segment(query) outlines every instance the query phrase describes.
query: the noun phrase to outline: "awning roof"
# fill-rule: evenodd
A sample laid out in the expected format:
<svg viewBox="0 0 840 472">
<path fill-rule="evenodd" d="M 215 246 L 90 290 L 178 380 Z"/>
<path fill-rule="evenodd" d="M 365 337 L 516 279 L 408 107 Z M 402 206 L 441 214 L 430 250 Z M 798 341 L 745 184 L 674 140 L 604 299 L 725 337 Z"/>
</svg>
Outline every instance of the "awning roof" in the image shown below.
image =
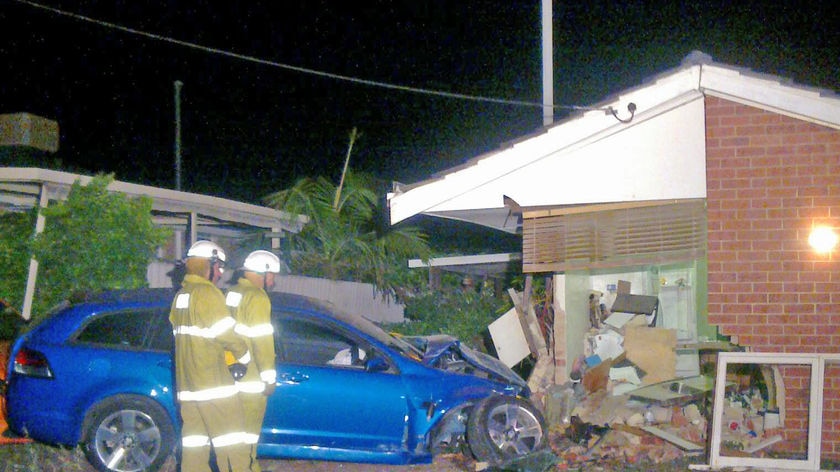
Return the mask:
<svg viewBox="0 0 840 472">
<path fill-rule="evenodd" d="M 439 257 L 425 261 L 418 259 L 409 259 L 408 264 L 409 268 L 423 268 L 427 267 L 436 268 L 443 270 L 483 277 L 502 274 L 508 271 L 512 262 L 521 263 L 521 254 L 515 253 L 499 253 L 495 254 L 490 254 L 459 256 Z"/>
<path fill-rule="evenodd" d="M 704 95 L 711 95 L 831 127 L 840 128 L 840 100 L 834 92 L 795 85 L 782 79 L 716 63 L 703 53 L 692 53 L 679 68 L 658 76 L 638 88 L 627 90 L 592 108 L 598 108 L 542 129 L 499 150 L 481 155 L 456 168 L 450 169 L 429 180 L 410 185 L 396 184 L 388 197 L 392 225 L 419 214 L 470 222 L 513 233 L 520 231 L 521 223 L 509 203 L 520 209 L 633 202 L 667 201 L 706 198 Z M 630 115 L 627 109 L 632 102 L 637 110 L 628 124 L 602 110 L 612 108 L 625 122 Z"/>
</svg>

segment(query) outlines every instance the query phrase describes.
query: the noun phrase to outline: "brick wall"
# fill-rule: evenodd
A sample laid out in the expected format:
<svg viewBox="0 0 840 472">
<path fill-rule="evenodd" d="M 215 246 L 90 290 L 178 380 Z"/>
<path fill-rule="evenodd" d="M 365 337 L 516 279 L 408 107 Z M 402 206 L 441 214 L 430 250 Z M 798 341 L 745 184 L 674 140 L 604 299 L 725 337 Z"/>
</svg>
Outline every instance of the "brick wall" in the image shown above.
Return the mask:
<svg viewBox="0 0 840 472">
<path fill-rule="evenodd" d="M 760 352 L 840 352 L 840 249 L 829 255 L 816 254 L 808 245 L 807 238 L 812 225 L 821 223 L 840 228 L 840 131 L 713 97 L 706 97 L 708 217 L 708 322 L 719 327 L 721 334 L 731 336 L 739 344 Z M 838 369 L 832 368 L 826 377 L 824 426 L 822 436 L 823 457 L 840 458 L 840 400 L 840 382 L 837 378 Z M 793 374 L 784 379 L 789 392 L 786 407 L 794 414 L 803 407 L 804 391 L 796 385 L 807 385 L 807 380 Z M 803 434 L 790 431 L 786 437 L 800 451 L 805 450 Z M 793 420 L 789 426 L 805 426 Z"/>
</svg>

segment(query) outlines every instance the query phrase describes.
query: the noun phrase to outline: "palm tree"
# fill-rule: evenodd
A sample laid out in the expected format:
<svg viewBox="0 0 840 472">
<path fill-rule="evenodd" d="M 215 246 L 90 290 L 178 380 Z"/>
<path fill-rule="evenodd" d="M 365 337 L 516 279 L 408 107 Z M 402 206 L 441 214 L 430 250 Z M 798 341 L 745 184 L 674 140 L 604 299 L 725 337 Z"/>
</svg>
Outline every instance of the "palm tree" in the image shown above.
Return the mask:
<svg viewBox="0 0 840 472">
<path fill-rule="evenodd" d="M 323 177 L 299 179 L 292 187 L 270 194 L 265 200 L 268 205 L 288 213 L 308 216 L 310 221 L 299 234 L 291 237 L 293 250 L 290 261 L 293 272 L 315 277 L 371 283 L 384 292 L 393 292 L 399 288 L 407 270 L 406 263 L 407 258 L 428 259 L 430 252 L 426 235 L 414 227 L 390 228 L 380 222 L 383 210 L 371 176 L 349 172 L 338 186 Z"/>
</svg>

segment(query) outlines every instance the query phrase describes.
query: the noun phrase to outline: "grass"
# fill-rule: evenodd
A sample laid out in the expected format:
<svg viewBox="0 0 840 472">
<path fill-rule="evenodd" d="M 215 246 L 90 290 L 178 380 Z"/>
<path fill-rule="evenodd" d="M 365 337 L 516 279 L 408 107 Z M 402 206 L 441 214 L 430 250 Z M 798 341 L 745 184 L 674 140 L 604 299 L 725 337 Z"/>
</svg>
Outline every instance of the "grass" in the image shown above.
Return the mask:
<svg viewBox="0 0 840 472">
<path fill-rule="evenodd" d="M 0 472 L 96 472 L 87 460 L 81 447 L 72 448 L 52 446 L 36 442 L 20 444 L 0 445 Z M 176 472 L 176 467 L 174 457 L 170 457 L 163 465 L 159 472 Z"/>
<path fill-rule="evenodd" d="M 0 445 L 0 472 L 56 472 L 73 471 L 88 472 L 94 470 L 89 464 L 80 448 L 72 449 L 55 447 L 33 442 L 24 444 Z"/>
<path fill-rule="evenodd" d="M 53 446 L 37 442 L 20 444 L 0 444 L 0 472 L 97 472 L 87 460 L 80 446 L 73 448 Z M 177 472 L 177 467 L 174 455 L 170 455 L 159 470 L 159 472 Z"/>
</svg>

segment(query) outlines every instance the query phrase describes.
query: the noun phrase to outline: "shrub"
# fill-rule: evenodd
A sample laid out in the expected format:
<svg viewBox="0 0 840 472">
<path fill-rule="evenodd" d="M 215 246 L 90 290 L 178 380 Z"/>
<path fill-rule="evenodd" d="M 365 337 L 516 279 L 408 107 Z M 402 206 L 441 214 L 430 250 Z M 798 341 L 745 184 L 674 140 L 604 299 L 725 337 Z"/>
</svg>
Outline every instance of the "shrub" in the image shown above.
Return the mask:
<svg viewBox="0 0 840 472">
<path fill-rule="evenodd" d="M 487 326 L 507 310 L 511 306 L 486 291 L 464 290 L 451 290 L 449 291 L 428 291 L 405 298 L 405 322 L 388 325 L 389 330 L 405 335 L 449 334 L 458 338 L 472 347 L 485 351 L 484 337 Z"/>
<path fill-rule="evenodd" d="M 145 287 L 147 266 L 154 255 L 155 248 L 164 243 L 169 233 L 167 229 L 155 227 L 151 218 L 152 200 L 147 197 L 132 198 L 120 193 L 108 192 L 107 187 L 113 180 L 112 176 L 101 175 L 92 179 L 88 185 L 82 186 L 78 181 L 73 184 L 66 200 L 53 204 L 41 210 L 46 219 L 44 231 L 36 236 L 30 248 L 40 266 L 33 305 L 33 320 L 55 304 L 78 292 L 93 292 L 108 289 L 127 289 Z"/>
<path fill-rule="evenodd" d="M 30 255 L 28 243 L 34 232 L 35 212 L 29 212 L 23 213 L 11 212 L 0 214 L 0 310 L 0 339 L 12 339 L 16 335 L 19 325 L 22 320 L 15 307 L 22 306 Z"/>
</svg>

